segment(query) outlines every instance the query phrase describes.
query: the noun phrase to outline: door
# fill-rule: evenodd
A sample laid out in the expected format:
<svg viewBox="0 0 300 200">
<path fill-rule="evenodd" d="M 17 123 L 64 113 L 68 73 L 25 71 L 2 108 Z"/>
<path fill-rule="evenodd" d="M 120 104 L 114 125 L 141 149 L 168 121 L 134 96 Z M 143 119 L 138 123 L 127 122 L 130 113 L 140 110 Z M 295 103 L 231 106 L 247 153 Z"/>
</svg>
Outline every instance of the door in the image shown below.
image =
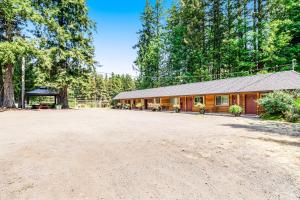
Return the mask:
<svg viewBox="0 0 300 200">
<path fill-rule="evenodd" d="M 237 105 L 237 95 L 232 95 L 231 105 Z"/>
<path fill-rule="evenodd" d="M 180 100 L 180 107 L 183 112 L 187 111 L 186 110 L 186 104 L 185 97 L 181 97 Z"/>
<path fill-rule="evenodd" d="M 148 107 L 148 99 L 145 99 L 144 102 L 145 105 L 144 106 L 147 111 Z"/>
<path fill-rule="evenodd" d="M 187 100 L 186 105 L 186 111 L 188 112 L 192 112 L 193 104 L 193 97 L 186 97 L 186 102 Z"/>
<path fill-rule="evenodd" d="M 245 113 L 248 114 L 257 114 L 257 110 L 256 95 L 245 95 Z"/>
</svg>

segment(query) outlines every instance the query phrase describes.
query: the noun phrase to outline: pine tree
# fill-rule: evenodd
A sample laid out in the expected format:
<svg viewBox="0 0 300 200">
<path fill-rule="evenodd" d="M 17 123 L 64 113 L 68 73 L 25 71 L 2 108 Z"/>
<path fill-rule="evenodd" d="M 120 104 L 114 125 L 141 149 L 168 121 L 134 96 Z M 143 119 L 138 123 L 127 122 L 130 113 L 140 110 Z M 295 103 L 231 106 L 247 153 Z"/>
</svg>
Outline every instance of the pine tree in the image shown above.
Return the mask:
<svg viewBox="0 0 300 200">
<path fill-rule="evenodd" d="M 136 68 L 135 69 L 139 72 L 138 85 L 139 88 L 145 88 L 149 87 L 153 85 L 151 75 L 149 71 L 149 65 L 146 58 L 149 51 L 149 46 L 155 35 L 155 30 L 153 26 L 154 16 L 154 12 L 149 0 L 146 0 L 146 5 L 143 13 L 141 17 L 142 27 L 142 29 L 138 32 L 139 38 L 139 39 L 138 43 L 132 48 L 137 49 L 137 57 L 134 63 L 135 63 Z"/>
<path fill-rule="evenodd" d="M 215 77 L 219 78 L 221 74 L 222 61 L 223 61 L 221 52 L 221 48 L 223 44 L 223 28 L 224 30 L 223 23 L 223 17 L 224 17 L 222 12 L 223 2 L 222 0 L 211 0 L 210 17 L 211 22 L 210 23 L 210 35 L 211 33 L 210 40 L 211 51 L 210 53 L 212 56 L 211 60 L 213 67 L 212 72 L 217 75 Z"/>
<path fill-rule="evenodd" d="M 236 36 L 235 23 L 237 14 L 237 10 L 235 6 L 234 5 L 235 2 L 231 0 L 227 0 L 225 3 L 224 8 L 224 35 L 222 49 L 223 70 L 229 74 L 235 71 L 238 65 L 238 60 L 237 56 L 238 48 Z M 225 76 L 231 76 L 229 75 L 225 74 Z"/>
<path fill-rule="evenodd" d="M 162 85 L 171 85 L 179 83 L 181 79 L 177 78 L 181 75 L 185 55 L 186 51 L 185 52 L 184 35 L 184 30 L 181 19 L 180 13 L 180 9 L 178 5 L 174 4 L 169 11 L 169 16 L 167 19 L 166 31 L 164 39 L 164 43 L 166 54 L 167 59 L 165 60 L 165 64 L 163 70 L 163 74 Z"/>
<path fill-rule="evenodd" d="M 51 79 L 47 81 L 54 83 L 52 84 L 61 89 L 59 91 L 60 95 L 59 102 L 63 108 L 68 108 L 68 89 L 70 85 L 75 84 L 77 77 L 81 76 L 83 69 L 93 70 L 94 61 L 93 59 L 94 53 L 94 49 L 92 45 L 92 31 L 94 28 L 94 23 L 89 19 L 87 6 L 85 1 L 59 0 L 47 0 L 37 5 L 44 17 L 46 25 L 43 30 L 41 26 L 41 31 L 36 31 L 36 36 L 43 36 L 46 41 L 40 47 L 51 50 L 52 67 L 49 73 Z"/>
<path fill-rule="evenodd" d="M 184 33 L 184 41 L 186 48 L 186 57 L 185 61 L 186 67 L 184 77 L 188 80 L 184 80 L 184 82 L 194 82 L 199 80 L 197 76 L 196 76 L 200 71 L 205 70 L 207 62 L 207 58 L 205 57 L 205 53 L 207 49 L 206 46 L 206 34 L 205 30 L 206 24 L 206 16 L 205 11 L 206 7 L 206 3 L 204 0 L 198 1 L 200 0 L 183 0 L 181 6 L 181 17 Z"/>
<path fill-rule="evenodd" d="M 2 103 L 4 107 L 11 108 L 15 107 L 15 87 L 13 82 L 15 66 L 16 66 L 22 56 L 34 55 L 38 51 L 35 47 L 34 40 L 33 38 L 25 37 L 22 33 L 29 22 L 35 24 L 41 21 L 41 17 L 34 7 L 31 0 L 2 0 L 0 3 L 0 61 L 2 66 L 1 69 L 1 79 L 3 78 L 3 102 Z M 2 69 L 3 71 L 3 77 L 2 76 Z"/>
<path fill-rule="evenodd" d="M 300 57 L 300 27 L 299 23 L 300 19 L 300 15 L 299 11 L 300 7 L 298 0 L 289 1 L 289 2 L 281 0 L 271 0 L 267 5 L 268 14 L 267 15 L 269 19 L 265 29 L 268 30 L 268 37 L 264 40 L 262 48 L 265 56 L 264 60 L 268 67 L 273 67 L 276 65 L 283 65 L 282 67 L 288 69 L 292 68 L 284 66 L 286 64 L 291 63 L 293 59 L 296 59 L 299 67 Z"/>
<path fill-rule="evenodd" d="M 154 8 L 151 4 L 149 0 L 146 0 L 146 6 L 141 18 L 142 24 L 142 29 L 138 32 L 139 36 L 138 44 L 133 47 L 137 50 L 138 57 L 135 61 L 136 69 L 139 72 L 138 85 L 139 88 L 149 88 L 156 87 L 160 85 L 160 68 L 162 61 L 162 26 L 161 22 L 163 13 L 161 0 L 156 0 Z"/>
<path fill-rule="evenodd" d="M 110 99 L 108 92 L 106 79 L 101 75 L 98 75 L 97 78 L 97 90 L 99 93 L 97 95 L 99 100 L 104 101 L 110 101 L 111 97 Z"/>
</svg>

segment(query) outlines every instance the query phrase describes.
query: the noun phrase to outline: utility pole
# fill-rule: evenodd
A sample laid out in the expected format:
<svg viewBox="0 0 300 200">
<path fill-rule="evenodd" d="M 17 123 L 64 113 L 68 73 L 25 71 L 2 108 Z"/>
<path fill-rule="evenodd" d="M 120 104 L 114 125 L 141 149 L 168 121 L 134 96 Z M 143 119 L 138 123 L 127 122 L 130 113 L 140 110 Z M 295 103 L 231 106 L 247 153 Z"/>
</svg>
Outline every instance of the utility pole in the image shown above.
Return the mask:
<svg viewBox="0 0 300 200">
<path fill-rule="evenodd" d="M 22 59 L 21 72 L 22 70 L 21 74 L 22 73 L 21 77 L 22 81 L 22 86 L 21 91 L 22 89 L 21 94 L 21 106 L 23 110 L 25 107 L 25 58 L 23 55 Z"/>
</svg>

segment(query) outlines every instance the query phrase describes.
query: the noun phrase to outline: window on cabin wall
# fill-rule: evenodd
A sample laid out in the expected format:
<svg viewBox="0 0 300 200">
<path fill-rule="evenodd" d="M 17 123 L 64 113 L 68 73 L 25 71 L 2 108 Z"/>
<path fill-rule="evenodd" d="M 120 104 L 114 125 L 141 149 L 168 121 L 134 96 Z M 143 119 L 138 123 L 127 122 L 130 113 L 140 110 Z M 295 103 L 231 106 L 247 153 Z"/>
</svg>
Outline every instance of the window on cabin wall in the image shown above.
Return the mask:
<svg viewBox="0 0 300 200">
<path fill-rule="evenodd" d="M 160 102 L 160 98 L 155 98 L 155 103 L 159 104 Z"/>
<path fill-rule="evenodd" d="M 199 103 L 204 104 L 205 103 L 204 100 L 204 96 L 195 96 L 194 101 L 194 105 L 197 105 Z"/>
<path fill-rule="evenodd" d="M 179 104 L 179 98 L 170 98 L 170 104 L 175 105 Z"/>
<path fill-rule="evenodd" d="M 216 105 L 219 106 L 228 106 L 229 104 L 229 96 L 227 95 L 219 95 L 221 96 L 216 96 L 215 101 L 216 101 Z"/>
</svg>

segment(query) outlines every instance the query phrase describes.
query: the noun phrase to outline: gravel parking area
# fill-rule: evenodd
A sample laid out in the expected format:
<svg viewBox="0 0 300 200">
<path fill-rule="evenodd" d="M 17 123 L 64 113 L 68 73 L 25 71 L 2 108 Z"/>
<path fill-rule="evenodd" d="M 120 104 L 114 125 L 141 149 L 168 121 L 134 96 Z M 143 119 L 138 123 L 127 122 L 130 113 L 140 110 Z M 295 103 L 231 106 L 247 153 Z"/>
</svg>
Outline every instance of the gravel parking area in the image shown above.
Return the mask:
<svg viewBox="0 0 300 200">
<path fill-rule="evenodd" d="M 285 123 L 263 122 L 254 118 L 237 118 L 225 116 L 165 113 L 138 111 L 108 110 L 107 109 L 93 110 L 30 111 L 20 111 L 0 112 L 0 200 L 26 199 L 35 200 L 64 200 L 68 199 L 117 200 L 146 200 L 150 199 L 171 200 L 191 200 L 208 199 L 218 200 L 222 199 L 239 200 L 281 199 L 288 200 L 300 199 L 300 126 Z"/>
</svg>

